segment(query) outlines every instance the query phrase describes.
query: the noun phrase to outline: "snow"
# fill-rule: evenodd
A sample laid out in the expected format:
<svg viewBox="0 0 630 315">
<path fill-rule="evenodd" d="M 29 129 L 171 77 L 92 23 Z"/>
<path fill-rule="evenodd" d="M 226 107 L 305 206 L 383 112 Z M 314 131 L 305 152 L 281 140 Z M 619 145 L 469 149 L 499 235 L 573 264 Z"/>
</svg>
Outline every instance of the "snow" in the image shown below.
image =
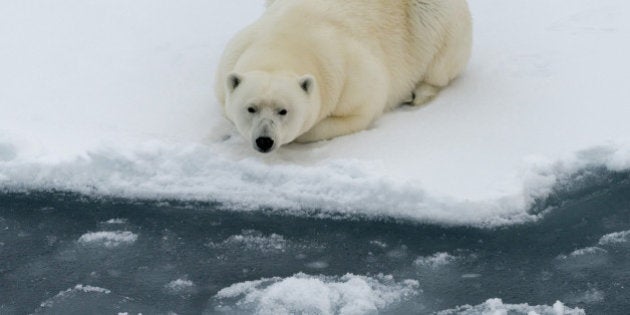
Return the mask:
<svg viewBox="0 0 630 315">
<path fill-rule="evenodd" d="M 137 234 L 127 231 L 101 231 L 97 232 L 90 232 L 82 235 L 78 240 L 79 244 L 90 245 L 94 245 L 103 246 L 107 248 L 113 248 L 118 247 L 122 245 L 128 245 L 132 244 L 137 240 L 138 236 Z"/>
<path fill-rule="evenodd" d="M 264 252 L 284 252 L 288 245 L 287 240 L 281 235 L 273 233 L 271 235 L 267 236 L 258 231 L 252 230 L 243 230 L 241 234 L 233 235 L 219 243 L 212 242 L 207 245 L 211 248 L 229 247 Z"/>
<path fill-rule="evenodd" d="M 442 311 L 437 313 L 439 315 L 480 315 L 505 315 L 509 314 L 518 315 L 584 315 L 585 311 L 579 308 L 574 308 L 574 309 L 567 307 L 560 301 L 556 301 L 552 306 L 544 305 L 531 306 L 527 304 L 504 304 L 502 300 L 497 298 L 487 300 L 485 303 L 475 306 L 467 305 L 456 308 L 455 309 Z"/>
<path fill-rule="evenodd" d="M 445 252 L 440 252 L 430 256 L 423 256 L 419 257 L 414 261 L 414 265 L 421 267 L 428 267 L 434 269 L 451 263 L 456 260 L 456 257 L 449 254 Z"/>
<path fill-rule="evenodd" d="M 592 255 L 604 254 L 608 252 L 604 249 L 597 247 L 588 247 L 584 248 L 578 249 L 569 254 L 571 255 L 569 256 L 573 256 Z"/>
<path fill-rule="evenodd" d="M 379 275 L 375 277 L 358 276 L 350 274 L 340 277 L 312 276 L 300 273 L 291 277 L 263 279 L 234 284 L 219 291 L 214 299 L 217 304 L 214 310 L 218 312 L 237 313 L 276 314 L 343 314 L 341 315 L 374 313 L 381 311 L 418 293 L 418 282 L 414 280 L 406 280 L 398 283 L 390 276 Z"/>
<path fill-rule="evenodd" d="M 192 281 L 185 279 L 178 279 L 172 281 L 165 285 L 166 290 L 171 293 L 178 294 L 178 293 L 187 292 L 193 289 L 194 289 L 195 285 Z"/>
<path fill-rule="evenodd" d="M 127 222 L 127 220 L 122 218 L 114 218 L 106 221 L 105 224 L 113 225 L 126 224 Z"/>
<path fill-rule="evenodd" d="M 77 284 L 75 287 L 60 292 L 53 297 L 41 303 L 39 308 L 32 312 L 34 314 L 92 314 L 96 312 L 100 313 L 115 314 L 143 314 L 138 311 L 130 311 L 143 309 L 148 310 L 150 314 L 154 314 L 158 312 L 150 307 L 139 304 L 132 298 L 119 295 L 107 289 L 94 286 Z"/>
<path fill-rule="evenodd" d="M 62 0 L 46 4 L 31 0 L 8 0 L 0 2 L 0 169 L 0 190 L 60 189 L 95 195 L 135 198 L 217 201 L 226 209 L 245 211 L 272 211 L 299 216 L 391 218 L 451 225 L 495 226 L 533 221 L 540 217 L 526 212 L 535 200 L 547 196 L 554 185 L 566 183 L 570 174 L 586 167 L 602 166 L 617 172 L 630 169 L 630 107 L 626 105 L 630 90 L 625 87 L 630 49 L 630 4 L 622 0 L 574 0 L 511 2 L 496 0 L 470 2 L 475 22 L 474 54 L 466 73 L 429 105 L 419 109 L 400 109 L 387 114 L 365 132 L 311 145 L 290 145 L 271 156 L 263 156 L 250 149 L 223 120 L 212 90 L 215 66 L 227 39 L 262 13 L 262 2 L 236 0 L 227 2 L 189 1 L 96 1 Z"/>
<path fill-rule="evenodd" d="M 106 294 L 110 294 L 111 292 L 110 290 L 98 287 L 87 285 L 78 284 L 74 287 L 60 292 L 53 298 L 41 303 L 40 307 L 45 308 L 51 308 L 55 303 L 68 298 L 79 293 L 85 293 Z"/>
<path fill-rule="evenodd" d="M 601 237 L 598 243 L 600 245 L 612 245 L 626 243 L 630 242 L 630 230 L 626 231 L 616 232 L 608 234 L 607 234 Z"/>
</svg>

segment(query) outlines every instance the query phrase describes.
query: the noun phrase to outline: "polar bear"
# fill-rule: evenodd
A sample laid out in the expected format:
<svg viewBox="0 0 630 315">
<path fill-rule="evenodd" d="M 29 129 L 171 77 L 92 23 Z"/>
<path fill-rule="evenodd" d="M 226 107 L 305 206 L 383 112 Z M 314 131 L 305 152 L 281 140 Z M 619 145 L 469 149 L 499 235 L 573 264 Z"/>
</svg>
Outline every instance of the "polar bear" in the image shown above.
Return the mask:
<svg viewBox="0 0 630 315">
<path fill-rule="evenodd" d="M 217 69 L 215 90 L 225 115 L 257 151 L 268 153 L 289 142 L 312 142 L 349 134 L 365 129 L 384 112 L 401 104 L 421 105 L 431 99 L 464 70 L 470 56 L 472 43 L 471 17 L 466 0 L 267 0 L 267 8 L 259 19 L 236 35 L 228 44 Z"/>
</svg>

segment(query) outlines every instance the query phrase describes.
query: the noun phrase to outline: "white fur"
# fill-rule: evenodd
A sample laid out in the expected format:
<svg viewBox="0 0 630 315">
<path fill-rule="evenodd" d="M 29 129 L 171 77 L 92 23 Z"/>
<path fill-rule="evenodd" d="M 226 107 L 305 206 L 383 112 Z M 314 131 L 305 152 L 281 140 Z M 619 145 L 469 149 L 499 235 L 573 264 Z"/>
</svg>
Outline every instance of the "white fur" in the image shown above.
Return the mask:
<svg viewBox="0 0 630 315">
<path fill-rule="evenodd" d="M 264 128 L 267 135 L 277 137 L 277 146 L 296 140 L 306 142 L 332 138 L 362 130 L 385 111 L 407 101 L 419 105 L 431 99 L 464 69 L 469 59 L 472 41 L 471 17 L 465 0 L 267 0 L 268 7 L 261 18 L 238 34 L 227 46 L 218 69 L 216 91 L 225 113 L 243 135 L 254 142 Z M 305 76 L 311 78 L 310 91 L 304 91 L 300 85 Z M 260 111 L 252 115 L 246 109 L 254 104 Z M 288 108 L 290 114 L 279 118 L 277 111 Z M 239 79 L 239 85 L 234 89 L 232 85 L 234 77 Z M 266 121 L 266 129 L 259 125 L 261 121 Z"/>
</svg>

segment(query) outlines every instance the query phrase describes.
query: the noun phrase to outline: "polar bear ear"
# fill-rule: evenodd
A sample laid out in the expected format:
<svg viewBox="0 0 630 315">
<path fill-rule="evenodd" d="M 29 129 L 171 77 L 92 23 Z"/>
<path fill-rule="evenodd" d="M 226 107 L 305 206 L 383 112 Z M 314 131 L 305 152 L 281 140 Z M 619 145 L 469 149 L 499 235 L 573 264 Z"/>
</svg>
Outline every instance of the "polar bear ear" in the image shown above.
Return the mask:
<svg viewBox="0 0 630 315">
<path fill-rule="evenodd" d="M 314 86 L 315 80 L 314 76 L 309 75 L 305 75 L 299 79 L 299 84 L 303 91 L 307 93 L 307 94 L 311 94 L 312 91 Z"/>
<path fill-rule="evenodd" d="M 230 92 L 232 92 L 241 84 L 243 79 L 240 75 L 235 73 L 231 73 L 228 77 L 226 83 L 227 87 Z"/>
</svg>

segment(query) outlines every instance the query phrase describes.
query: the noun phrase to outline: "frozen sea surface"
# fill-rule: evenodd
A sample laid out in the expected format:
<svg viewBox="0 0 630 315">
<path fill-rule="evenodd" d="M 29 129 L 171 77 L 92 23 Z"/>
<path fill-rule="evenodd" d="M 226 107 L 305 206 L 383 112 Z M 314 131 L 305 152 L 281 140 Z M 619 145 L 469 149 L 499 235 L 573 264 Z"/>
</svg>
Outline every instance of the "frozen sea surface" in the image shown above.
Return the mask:
<svg viewBox="0 0 630 315">
<path fill-rule="evenodd" d="M 627 314 L 630 304 L 630 173 L 591 169 L 576 174 L 574 185 L 556 187 L 550 197 L 539 201 L 533 212 L 546 211 L 544 217 L 536 222 L 494 228 L 458 227 L 389 220 L 304 218 L 273 213 L 223 211 L 214 203 L 96 198 L 72 193 L 33 191 L 0 193 L 0 314 L 115 314 L 121 312 L 152 314 L 295 314 L 490 314 L 585 314 Z"/>
</svg>

